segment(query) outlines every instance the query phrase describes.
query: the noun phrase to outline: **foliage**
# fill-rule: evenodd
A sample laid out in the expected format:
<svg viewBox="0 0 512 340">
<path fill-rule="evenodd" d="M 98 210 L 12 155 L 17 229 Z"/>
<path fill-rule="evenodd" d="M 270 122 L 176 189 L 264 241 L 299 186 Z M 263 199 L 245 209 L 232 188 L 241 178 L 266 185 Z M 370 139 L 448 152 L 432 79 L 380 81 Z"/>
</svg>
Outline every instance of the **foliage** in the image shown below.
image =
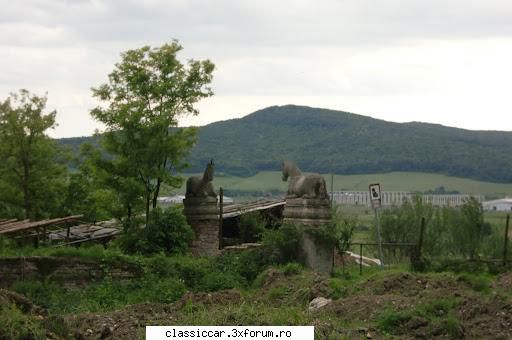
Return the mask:
<svg viewBox="0 0 512 340">
<path fill-rule="evenodd" d="M 123 218 L 123 201 L 119 199 L 112 187 L 120 179 L 113 178 L 100 167 L 96 167 L 96 163 L 101 159 L 100 151 L 89 144 L 82 144 L 81 149 L 80 156 L 75 160 L 77 172 L 73 172 L 70 176 L 64 208 L 67 214 L 84 214 L 84 220 L 93 222 L 107 220 L 113 217 Z M 105 183 L 111 183 L 106 186 Z"/>
<path fill-rule="evenodd" d="M 425 225 L 423 242 L 422 255 L 432 258 L 442 258 L 448 256 L 458 256 L 463 258 L 474 259 L 482 255 L 492 256 L 496 252 L 489 249 L 488 242 L 498 243 L 500 238 L 493 233 L 493 229 L 489 223 L 484 222 L 484 218 L 482 206 L 475 198 L 471 197 L 459 208 L 448 207 L 436 208 L 429 204 L 423 203 L 420 196 L 416 196 L 412 201 L 406 201 L 399 207 L 393 207 L 382 212 L 381 221 L 383 241 L 391 243 L 417 243 L 419 239 L 421 220 L 425 218 Z M 406 254 L 392 249 L 394 255 L 402 256 Z M 482 254 L 482 250 L 487 250 L 487 254 Z M 500 233 L 496 229 L 494 233 Z"/>
<path fill-rule="evenodd" d="M 240 218 L 239 229 L 240 227 L 240 240 L 245 243 L 250 242 L 256 242 L 260 240 L 265 230 L 266 223 L 259 212 L 250 212 L 252 213 L 242 214 Z"/>
<path fill-rule="evenodd" d="M 278 229 L 270 229 L 265 231 L 263 235 L 263 244 L 266 248 L 269 254 L 268 258 L 271 263 L 283 263 L 292 262 L 297 259 L 302 232 L 300 227 L 290 223 L 285 223 Z"/>
<path fill-rule="evenodd" d="M 357 216 L 353 215 L 347 215 L 342 213 L 340 209 L 334 207 L 333 211 L 331 224 L 332 223 L 334 227 L 336 241 L 335 245 L 336 249 L 339 254 L 343 254 L 350 249 L 352 238 L 356 229 L 360 225 Z"/>
<path fill-rule="evenodd" d="M 13 304 L 2 304 L 0 307 L 0 340 L 33 339 L 45 339 L 45 331 L 32 315 L 27 315 L 25 314 Z"/>
<path fill-rule="evenodd" d="M 127 221 L 121 240 L 121 247 L 128 253 L 138 253 L 146 255 L 159 253 L 172 254 L 181 254 L 187 251 L 188 245 L 194 236 L 193 230 L 187 223 L 185 218 L 182 213 L 180 207 L 176 206 L 172 206 L 164 210 L 159 208 L 153 209 L 150 213 L 148 224 L 145 228 L 141 228 L 136 220 Z"/>
<path fill-rule="evenodd" d="M 61 164 L 64 162 L 63 155 L 59 150 L 56 143 L 47 135 L 47 131 L 56 126 L 55 120 L 56 112 L 44 113 L 47 101 L 46 95 L 41 97 L 31 94 L 26 90 L 20 90 L 19 93 L 13 93 L 4 101 L 0 103 L 0 157 L 2 161 L 0 165 L 0 212 L 3 216 L 35 219 L 59 215 L 66 181 L 66 168 Z"/>
<path fill-rule="evenodd" d="M 198 110 L 193 106 L 201 99 L 214 94 L 208 85 L 211 81 L 214 66 L 209 60 L 201 61 L 189 60 L 186 66 L 177 59 L 177 55 L 183 48 L 175 41 L 156 48 L 144 47 L 128 51 L 122 54 L 122 60 L 109 75 L 108 82 L 93 89 L 93 95 L 106 105 L 97 107 L 91 111 L 92 117 L 106 125 L 107 131 L 103 134 L 102 143 L 104 148 L 114 159 L 97 162 L 112 176 L 123 178 L 126 183 L 120 183 L 115 188 L 119 195 L 125 195 L 128 189 L 130 199 L 128 207 L 130 210 L 138 197 L 142 197 L 146 214 L 146 225 L 148 225 L 150 206 L 155 208 L 161 185 L 164 183 L 172 187 L 181 186 L 181 179 L 175 174 L 185 167 L 184 158 L 195 141 L 195 129 L 191 128 L 176 129 L 179 117 L 186 114 L 198 115 Z M 129 209 L 126 214 L 131 215 Z"/>
<path fill-rule="evenodd" d="M 386 243 L 417 243 L 419 239 L 419 233 L 422 218 L 425 218 L 426 224 L 429 224 L 432 218 L 433 210 L 432 204 L 424 203 L 420 195 L 415 195 L 411 201 L 407 200 L 399 207 L 394 206 L 389 209 L 383 210 L 381 217 L 381 233 L 382 241 Z M 407 249 L 390 248 L 391 254 L 395 257 L 403 257 L 406 253 Z M 428 242 L 433 241 L 430 237 L 423 241 L 426 243 L 425 249 L 430 249 Z"/>
</svg>

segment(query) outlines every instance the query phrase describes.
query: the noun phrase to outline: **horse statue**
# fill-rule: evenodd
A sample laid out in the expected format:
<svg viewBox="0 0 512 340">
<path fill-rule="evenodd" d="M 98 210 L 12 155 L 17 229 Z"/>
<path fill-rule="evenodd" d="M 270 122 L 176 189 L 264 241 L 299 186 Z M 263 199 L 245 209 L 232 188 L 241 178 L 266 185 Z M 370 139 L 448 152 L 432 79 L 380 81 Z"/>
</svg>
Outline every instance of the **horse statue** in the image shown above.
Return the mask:
<svg viewBox="0 0 512 340">
<path fill-rule="evenodd" d="M 282 180 L 286 181 L 290 178 L 287 194 L 287 198 L 311 198 L 328 199 L 329 197 L 327 191 L 325 180 L 320 174 L 307 174 L 303 175 L 301 171 L 293 162 L 287 161 L 283 161 L 282 176 Z"/>
<path fill-rule="evenodd" d="M 212 183 L 214 175 L 214 163 L 212 158 L 207 165 L 205 170 L 203 176 L 192 176 L 187 179 L 186 186 L 186 198 L 194 197 L 201 198 L 214 197 L 216 198 L 217 196 Z"/>
</svg>

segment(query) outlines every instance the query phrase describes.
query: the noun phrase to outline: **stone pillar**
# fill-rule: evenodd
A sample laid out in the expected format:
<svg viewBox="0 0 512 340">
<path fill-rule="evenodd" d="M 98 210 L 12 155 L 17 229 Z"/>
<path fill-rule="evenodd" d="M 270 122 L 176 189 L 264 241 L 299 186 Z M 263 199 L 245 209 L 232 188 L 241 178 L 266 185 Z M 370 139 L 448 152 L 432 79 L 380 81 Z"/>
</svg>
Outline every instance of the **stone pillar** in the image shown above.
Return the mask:
<svg viewBox="0 0 512 340">
<path fill-rule="evenodd" d="M 286 204 L 283 214 L 284 218 L 284 222 L 288 222 L 296 224 L 301 224 L 307 227 L 314 228 L 329 223 L 331 219 L 331 207 L 329 199 L 305 198 L 286 198 Z M 301 258 L 306 266 L 318 272 L 329 273 L 332 271 L 333 259 L 333 248 L 319 242 L 312 236 L 306 232 L 303 236 L 301 244 Z"/>
<path fill-rule="evenodd" d="M 190 249 L 194 255 L 203 256 L 211 256 L 219 254 L 219 210 L 217 204 L 217 198 L 211 197 L 200 198 L 194 197 L 190 197 L 183 200 L 184 208 L 183 212 L 186 218 L 188 223 L 192 228 L 194 230 L 195 236 L 190 245 Z"/>
</svg>

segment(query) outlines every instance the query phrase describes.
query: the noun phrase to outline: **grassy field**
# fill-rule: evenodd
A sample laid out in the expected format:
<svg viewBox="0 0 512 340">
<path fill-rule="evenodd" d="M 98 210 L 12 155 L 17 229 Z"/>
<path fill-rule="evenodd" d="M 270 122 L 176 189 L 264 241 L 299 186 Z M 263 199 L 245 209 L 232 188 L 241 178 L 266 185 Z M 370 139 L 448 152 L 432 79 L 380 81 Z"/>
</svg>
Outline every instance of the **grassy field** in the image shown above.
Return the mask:
<svg viewBox="0 0 512 340">
<path fill-rule="evenodd" d="M 383 191 L 397 191 L 422 192 L 443 186 L 448 191 L 458 191 L 462 193 L 485 195 L 490 198 L 499 197 L 512 196 L 512 183 L 505 184 L 501 183 L 494 183 L 478 181 L 470 179 L 453 177 L 437 174 L 409 172 L 391 172 L 393 173 L 357 175 L 335 175 L 333 187 L 335 191 L 340 190 L 356 190 L 367 191 L 369 184 L 379 182 Z M 220 186 L 226 190 L 241 191 L 251 191 L 264 192 L 277 190 L 282 191 L 286 190 L 287 184 L 281 180 L 281 172 L 260 172 L 254 176 L 245 178 L 239 177 L 217 175 L 214 180 L 214 187 L 218 189 Z M 329 192 L 331 187 L 331 177 L 329 174 L 324 174 Z M 177 193 L 183 193 L 185 190 L 184 184 L 181 189 L 177 190 Z"/>
</svg>

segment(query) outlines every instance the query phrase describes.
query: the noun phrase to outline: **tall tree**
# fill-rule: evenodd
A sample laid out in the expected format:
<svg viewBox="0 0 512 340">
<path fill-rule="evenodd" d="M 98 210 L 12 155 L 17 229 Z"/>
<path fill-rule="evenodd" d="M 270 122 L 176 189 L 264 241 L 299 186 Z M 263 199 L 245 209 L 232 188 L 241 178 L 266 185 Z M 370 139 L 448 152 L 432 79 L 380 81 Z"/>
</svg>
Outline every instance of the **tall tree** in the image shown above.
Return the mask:
<svg viewBox="0 0 512 340">
<path fill-rule="evenodd" d="M 124 182 L 117 180 L 119 194 L 135 199 L 132 184 L 129 192 L 125 192 L 127 182 L 135 181 L 143 188 L 140 194 L 143 198 L 147 220 L 151 206 L 156 207 L 157 199 L 162 183 L 177 187 L 182 181 L 176 174 L 184 168 L 184 158 L 195 142 L 196 129 L 192 128 L 176 128 L 180 117 L 187 114 L 198 115 L 195 105 L 198 101 L 213 94 L 210 87 L 214 66 L 209 60 L 200 61 L 190 60 L 185 65 L 178 60 L 177 55 L 182 49 L 177 41 L 155 48 L 147 46 L 122 53 L 120 63 L 116 64 L 113 72 L 109 74 L 108 82 L 92 89 L 93 96 L 104 103 L 91 111 L 91 116 L 103 123 L 107 128 L 103 138 L 103 147 L 113 158 L 105 168 L 117 178 L 124 178 Z M 128 204 L 128 216 L 134 205 Z"/>
<path fill-rule="evenodd" d="M 31 95 L 28 90 L 20 90 L 19 93 L 13 93 L 4 101 L 0 103 L 0 157 L 2 161 L 0 165 L 0 206 L 9 213 L 33 219 L 57 214 L 62 198 L 62 192 L 66 184 L 66 168 L 60 164 L 60 154 L 54 141 L 46 134 L 48 130 L 55 127 L 56 111 L 44 113 L 47 101 L 46 96 Z"/>
</svg>

